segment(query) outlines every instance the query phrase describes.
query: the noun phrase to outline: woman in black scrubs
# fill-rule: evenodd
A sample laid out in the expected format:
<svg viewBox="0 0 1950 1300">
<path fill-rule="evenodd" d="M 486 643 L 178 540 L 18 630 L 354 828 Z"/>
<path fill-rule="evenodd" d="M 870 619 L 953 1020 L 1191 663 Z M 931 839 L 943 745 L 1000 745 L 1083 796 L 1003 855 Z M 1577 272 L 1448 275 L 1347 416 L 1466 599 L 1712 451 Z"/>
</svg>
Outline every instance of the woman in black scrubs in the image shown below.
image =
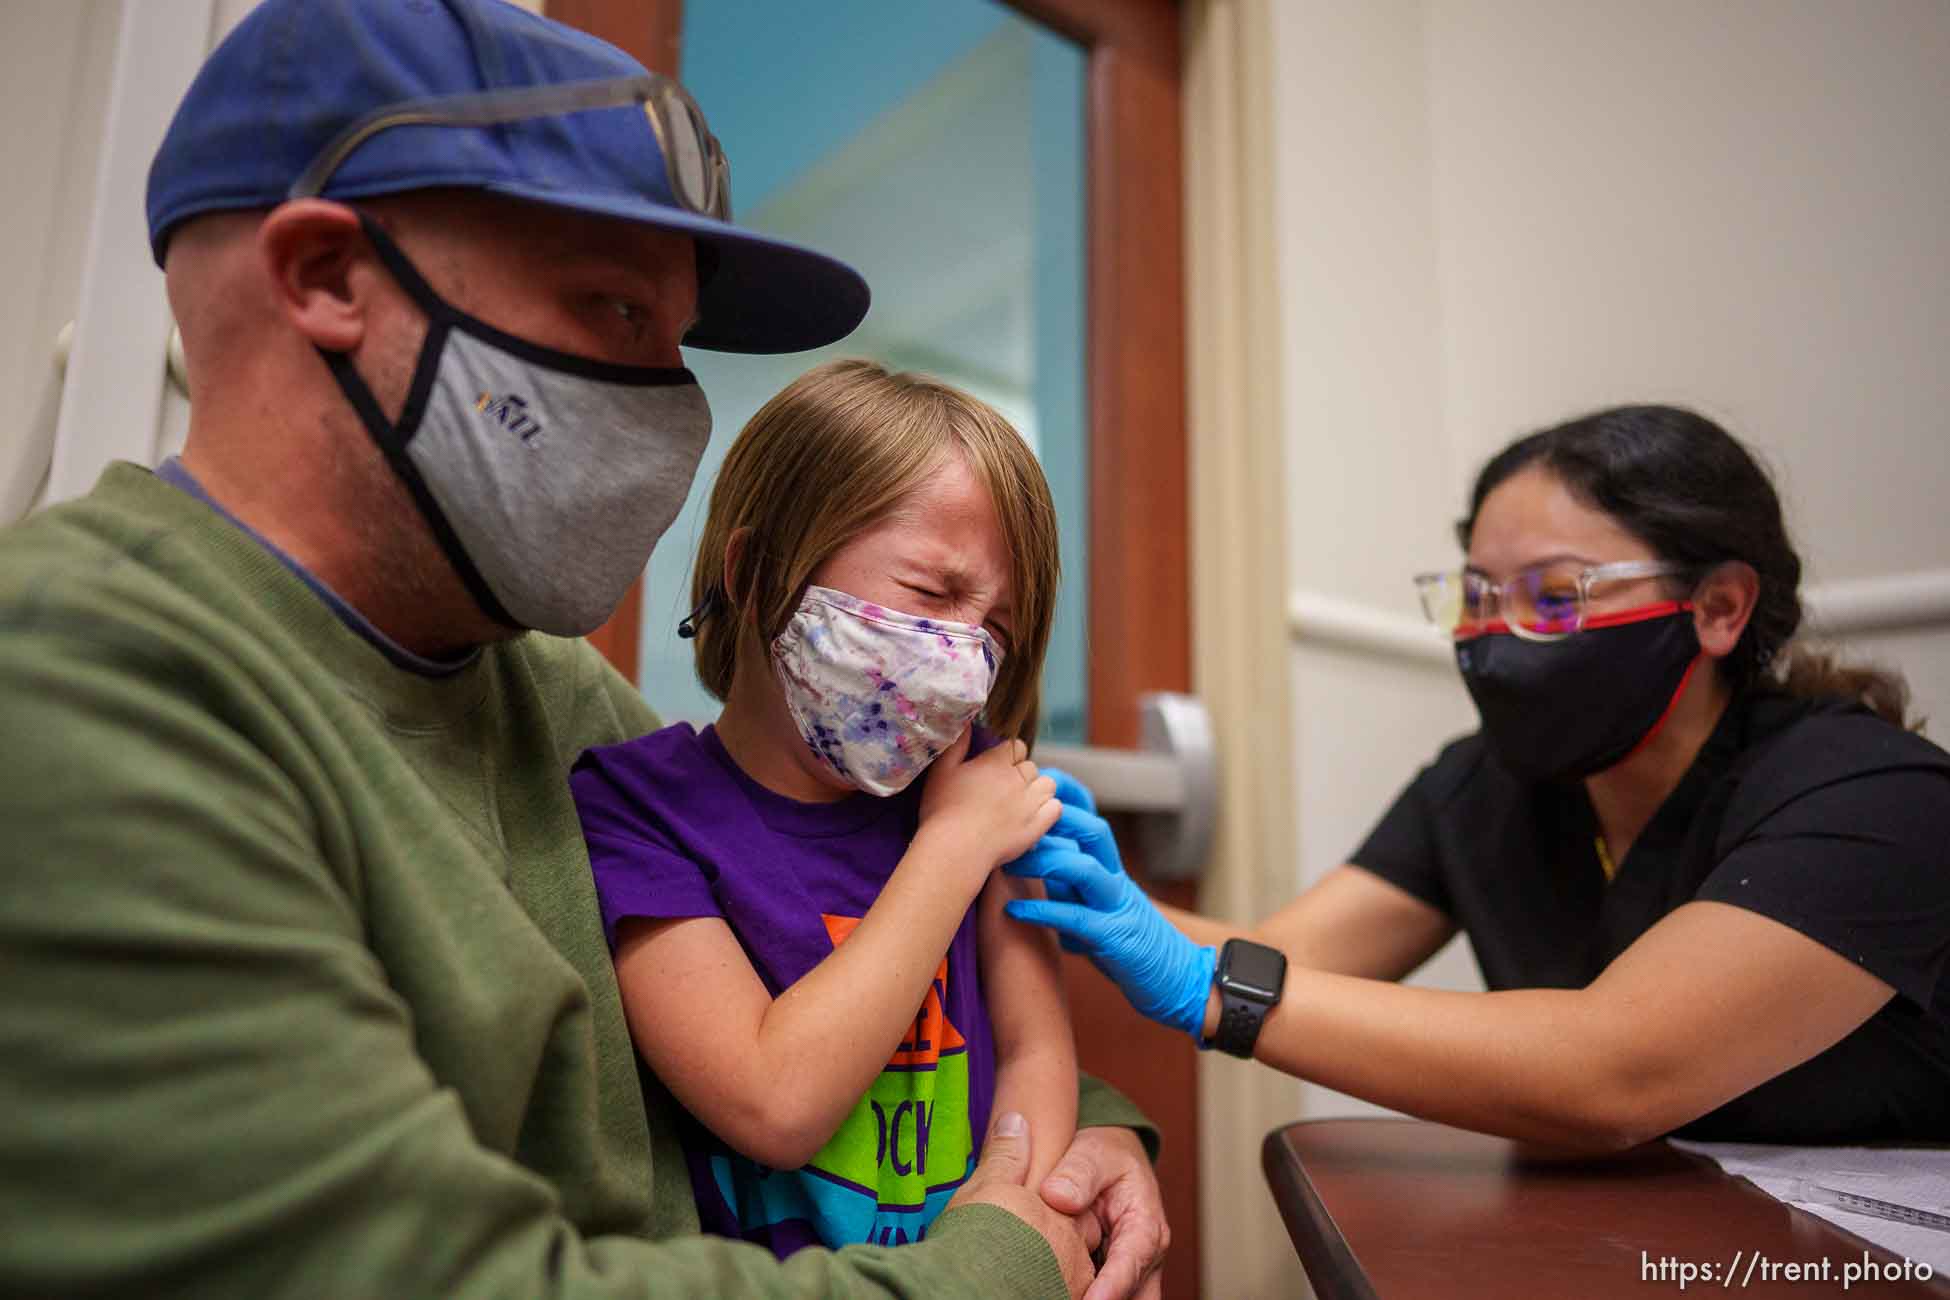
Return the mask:
<svg viewBox="0 0 1950 1300">
<path fill-rule="evenodd" d="M 1416 579 L 1428 616 L 1450 633 L 1483 730 L 1450 744 L 1406 789 L 1348 862 L 1251 931 L 1152 905 L 1120 870 L 1108 828 L 1085 807 L 1068 807 L 1053 836 L 1010 869 L 1045 880 L 1050 899 L 1010 904 L 1017 917 L 1055 927 L 1155 1019 L 1286 1072 L 1408 1113 L 1502 1135 L 1611 1149 L 1677 1130 L 1697 1138 L 1783 1142 L 1950 1139 L 1950 756 L 1903 725 L 1904 686 L 1890 674 L 1840 667 L 1789 644 L 1800 622 L 1799 565 L 1768 478 L 1737 440 L 1696 413 L 1661 406 L 1604 411 L 1515 441 L 1481 471 L 1460 531 L 1467 567 Z M 1460 929 L 1472 940 L 1489 993 L 1460 993 L 1395 985 Z"/>
</svg>

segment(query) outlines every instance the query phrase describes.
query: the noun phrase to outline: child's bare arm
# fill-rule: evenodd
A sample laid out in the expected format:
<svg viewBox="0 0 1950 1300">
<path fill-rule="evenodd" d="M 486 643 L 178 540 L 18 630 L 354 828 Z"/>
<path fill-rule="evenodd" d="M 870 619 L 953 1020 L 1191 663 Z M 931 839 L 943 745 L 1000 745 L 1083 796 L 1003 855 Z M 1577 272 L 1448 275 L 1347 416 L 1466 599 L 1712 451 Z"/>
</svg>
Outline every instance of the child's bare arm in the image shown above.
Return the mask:
<svg viewBox="0 0 1950 1300">
<path fill-rule="evenodd" d="M 965 741 L 939 761 L 924 795 L 922 825 L 880 896 L 844 942 L 774 1001 L 726 921 L 716 918 L 626 922 L 620 927 L 615 967 L 632 1038 L 646 1062 L 685 1107 L 729 1146 L 774 1168 L 797 1168 L 824 1145 L 886 1064 L 909 1028 L 970 901 L 998 862 L 1016 856 L 1054 823 L 1053 784 L 1017 759 L 1020 749 L 1008 743 L 964 764 Z"/>
<path fill-rule="evenodd" d="M 984 888 L 979 902 L 978 939 L 985 1001 L 998 1053 L 994 1113 L 1017 1110 L 1028 1119 L 1031 1138 L 1031 1163 L 1026 1185 L 1035 1188 L 1049 1174 L 1075 1137 L 1077 1111 L 1076 1052 L 1064 995 L 1058 946 L 1052 932 L 1010 921 L 1002 907 L 1009 898 L 1043 896 L 1041 882 L 1005 876 L 997 871 Z"/>
</svg>

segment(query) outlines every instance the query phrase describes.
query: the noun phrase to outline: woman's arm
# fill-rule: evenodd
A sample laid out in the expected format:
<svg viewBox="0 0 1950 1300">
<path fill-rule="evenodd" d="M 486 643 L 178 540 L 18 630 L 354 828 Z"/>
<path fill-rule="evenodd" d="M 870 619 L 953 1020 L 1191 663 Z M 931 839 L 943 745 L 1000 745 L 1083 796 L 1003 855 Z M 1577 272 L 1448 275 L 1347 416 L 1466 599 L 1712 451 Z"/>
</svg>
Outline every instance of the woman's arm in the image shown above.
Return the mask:
<svg viewBox="0 0 1950 1300">
<path fill-rule="evenodd" d="M 984 1000 L 996 1044 L 996 1082 L 992 1113 L 1020 1112 L 1027 1118 L 1032 1142 L 1027 1186 L 1038 1187 L 1072 1143 L 1077 1123 L 1076 1053 L 1062 986 L 1059 951 L 1053 935 L 1009 922 L 1002 909 L 1009 899 L 1043 896 L 1037 882 L 1012 878 L 996 872 L 983 889 L 978 906 L 978 946 Z"/>
<path fill-rule="evenodd" d="M 930 770 L 919 831 L 866 916 L 835 950 L 773 1000 L 727 923 L 719 918 L 627 921 L 618 926 L 616 972 L 631 1035 L 646 1063 L 695 1117 L 732 1148 L 774 1168 L 797 1168 L 823 1147 L 886 1064 L 910 1027 L 967 908 L 995 866 L 1035 841 L 1056 818 L 1052 784 L 1021 759 L 1019 742 L 1008 742 L 964 763 L 966 737 Z"/>
<path fill-rule="evenodd" d="M 1160 902 L 1157 909 L 1193 942 L 1217 946 L 1234 937 L 1247 938 L 1282 950 L 1292 963 L 1317 970 L 1391 981 L 1404 977 L 1437 952 L 1456 933 L 1456 926 L 1445 914 L 1406 891 L 1355 864 L 1338 866 L 1276 913 L 1250 928 L 1205 917 Z"/>
<path fill-rule="evenodd" d="M 1411 1114 L 1500 1135 L 1599 1149 L 1624 1147 L 1676 1128 L 1826 1049 L 1873 1015 L 1894 994 L 1891 985 L 1812 938 L 1745 908 L 1704 901 L 1684 905 L 1650 928 L 1586 989 L 1465 993 L 1420 989 L 1289 965 L 1283 1001 L 1268 1017 L 1256 1043 L 1256 1057 L 1288 1073 Z M 1054 928 L 1090 954 L 1141 1011 L 1191 1032 L 1209 1035 L 1218 1021 L 1218 999 L 1199 949 L 1166 921 L 1122 872 L 1061 846 L 1041 848 L 1010 865 L 1010 870 L 1048 880 L 1064 897 L 1010 903 L 1009 915 Z M 1195 997 L 1205 1012 L 1188 1023 L 1181 1010 Z"/>
<path fill-rule="evenodd" d="M 1834 951 L 1780 923 L 1730 904 L 1696 902 L 1682 906 L 1650 929 L 1585 989 L 1464 993 L 1419 989 L 1290 967 L 1283 1001 L 1264 1022 L 1255 1057 L 1288 1073 L 1418 1116 L 1503 1136 L 1602 1149 L 1622 1148 L 1667 1133 L 1817 1054 L 1866 1021 L 1894 994 L 1889 985 Z M 1216 997 L 1208 1012 L 1208 1031 L 1216 1025 Z"/>
</svg>

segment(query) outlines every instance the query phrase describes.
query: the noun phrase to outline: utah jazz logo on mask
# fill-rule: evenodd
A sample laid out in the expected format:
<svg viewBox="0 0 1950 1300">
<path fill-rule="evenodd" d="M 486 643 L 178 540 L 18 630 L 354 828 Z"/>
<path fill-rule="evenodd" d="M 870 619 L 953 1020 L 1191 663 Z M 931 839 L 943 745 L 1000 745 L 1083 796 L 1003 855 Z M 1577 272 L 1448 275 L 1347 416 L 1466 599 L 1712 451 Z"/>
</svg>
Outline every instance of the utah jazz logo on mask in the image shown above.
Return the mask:
<svg viewBox="0 0 1950 1300">
<path fill-rule="evenodd" d="M 513 433 L 526 444 L 542 431 L 538 421 L 529 413 L 527 402 L 522 398 L 512 394 L 497 398 L 484 390 L 477 399 L 476 410 L 497 420 L 502 427 Z"/>
</svg>

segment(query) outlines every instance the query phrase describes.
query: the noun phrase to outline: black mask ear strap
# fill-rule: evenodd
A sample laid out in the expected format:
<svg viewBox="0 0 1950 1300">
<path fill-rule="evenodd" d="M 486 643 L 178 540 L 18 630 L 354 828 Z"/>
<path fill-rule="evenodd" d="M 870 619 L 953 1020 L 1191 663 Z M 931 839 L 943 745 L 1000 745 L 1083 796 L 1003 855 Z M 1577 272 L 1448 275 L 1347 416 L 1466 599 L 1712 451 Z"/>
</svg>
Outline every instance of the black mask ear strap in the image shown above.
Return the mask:
<svg viewBox="0 0 1950 1300">
<path fill-rule="evenodd" d="M 522 626 L 497 598 L 465 550 L 457 534 L 407 451 L 419 428 L 432 393 L 448 333 L 466 318 L 436 293 L 382 228 L 363 213 L 359 213 L 360 227 L 390 273 L 427 316 L 428 326 L 398 421 L 388 421 L 372 391 L 346 354 L 318 349 L 348 401 L 400 480 L 404 483 L 442 551 L 482 611 L 491 618 L 512 628 Z"/>
<path fill-rule="evenodd" d="M 515 629 L 521 626 L 499 601 L 466 552 L 460 540 L 406 449 L 425 406 L 447 328 L 440 323 L 430 323 L 428 336 L 420 355 L 414 380 L 398 426 L 387 421 L 375 397 L 346 354 L 317 349 L 353 409 L 407 489 L 441 549 L 482 611 L 498 622 Z"/>
<path fill-rule="evenodd" d="M 682 639 L 692 639 L 696 637 L 698 623 L 713 612 L 721 602 L 720 588 L 714 584 L 707 592 L 698 606 L 679 623 L 676 634 Z"/>
<path fill-rule="evenodd" d="M 429 317 L 430 324 L 450 327 L 466 319 L 464 315 L 441 298 L 382 227 L 363 212 L 358 212 L 358 218 L 363 232 L 382 262 L 402 288 Z"/>
<path fill-rule="evenodd" d="M 385 264 L 404 289 L 428 315 L 428 326 L 404 403 L 397 422 L 388 422 L 372 393 L 346 355 L 319 349 L 351 404 L 372 435 L 391 459 L 396 454 L 402 459 L 421 422 L 433 388 L 446 338 L 461 315 L 439 298 L 380 227 L 361 212 L 359 216 L 362 228 Z"/>
</svg>

